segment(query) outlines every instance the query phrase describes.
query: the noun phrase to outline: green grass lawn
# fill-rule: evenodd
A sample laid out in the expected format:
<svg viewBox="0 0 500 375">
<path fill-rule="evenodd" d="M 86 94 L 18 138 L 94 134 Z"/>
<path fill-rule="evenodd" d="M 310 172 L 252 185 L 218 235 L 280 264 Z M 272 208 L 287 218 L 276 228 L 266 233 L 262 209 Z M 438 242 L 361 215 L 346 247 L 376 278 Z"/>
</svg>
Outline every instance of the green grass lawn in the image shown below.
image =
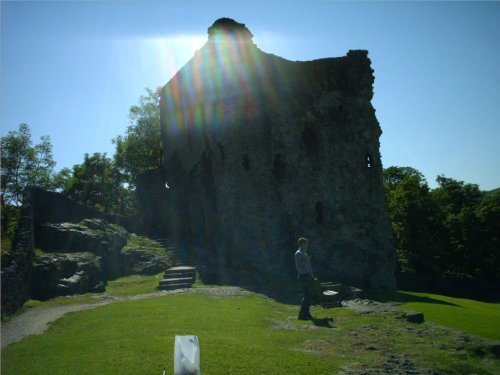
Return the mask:
<svg viewBox="0 0 500 375">
<path fill-rule="evenodd" d="M 412 295 L 425 298 L 430 298 L 439 302 L 407 302 L 401 306 L 406 309 L 417 310 L 423 312 L 427 320 L 442 325 L 493 339 L 500 340 L 500 304 L 496 303 L 487 303 L 473 300 L 422 293 L 411 293 Z"/>
<path fill-rule="evenodd" d="M 117 296 L 126 296 L 150 293 L 157 291 L 157 289 L 159 282 L 163 277 L 163 273 L 158 274 L 150 276 L 138 275 L 133 275 L 124 277 L 111 281 L 109 281 L 106 287 L 106 293 L 110 295 Z"/>
<path fill-rule="evenodd" d="M 10 251 L 12 247 L 12 240 L 6 236 L 3 235 L 3 233 L 2 233 L 2 237 L 1 239 L 0 246 L 1 263 L 5 266 L 8 262 L 10 254 Z"/>
<path fill-rule="evenodd" d="M 407 358 L 416 366 L 454 373 L 494 374 L 500 362 L 487 355 L 479 356 L 475 354 L 475 340 L 471 341 L 458 351 L 457 345 L 463 345 L 459 335 L 431 324 L 415 325 L 400 320 L 394 315 L 365 314 L 344 308 L 326 310 L 314 309 L 313 314 L 319 318 L 330 316 L 335 319 L 329 328 L 323 321 L 303 322 L 296 320 L 298 306 L 282 304 L 257 295 L 225 297 L 218 297 L 200 294 L 179 294 L 136 301 L 118 302 L 91 310 L 71 313 L 56 321 L 47 332 L 39 336 L 31 336 L 2 350 L 2 374 L 153 374 L 172 373 L 174 335 L 196 334 L 200 339 L 202 371 L 207 374 L 337 374 L 344 366 L 356 368 L 382 367 L 390 353 Z"/>
<path fill-rule="evenodd" d="M 492 339 L 500 340 L 500 303 L 487 303 L 474 300 L 444 296 L 434 294 L 398 291 L 394 295 L 390 296 L 384 291 L 373 291 L 368 293 L 371 298 L 385 302 L 392 301 L 400 303 L 403 309 L 423 312 L 425 320 L 448 327 L 453 328 Z"/>
<path fill-rule="evenodd" d="M 9 252 L 12 246 L 12 240 L 6 236 L 2 236 L 1 241 L 1 252 Z"/>
<path fill-rule="evenodd" d="M 119 278 L 108 282 L 106 288 L 106 294 L 110 296 L 120 297 L 124 297 L 150 293 L 158 292 L 159 281 L 163 278 L 163 272 L 156 275 L 133 275 Z M 31 308 L 42 306 L 52 306 L 85 303 L 96 303 L 101 302 L 101 298 L 96 298 L 104 295 L 100 293 L 87 293 L 74 295 L 57 297 L 46 301 L 28 300 L 21 309 L 11 316 L 4 316 L 2 321 L 5 322 Z M 198 277 L 192 287 L 195 288 L 206 286 L 200 281 Z"/>
</svg>

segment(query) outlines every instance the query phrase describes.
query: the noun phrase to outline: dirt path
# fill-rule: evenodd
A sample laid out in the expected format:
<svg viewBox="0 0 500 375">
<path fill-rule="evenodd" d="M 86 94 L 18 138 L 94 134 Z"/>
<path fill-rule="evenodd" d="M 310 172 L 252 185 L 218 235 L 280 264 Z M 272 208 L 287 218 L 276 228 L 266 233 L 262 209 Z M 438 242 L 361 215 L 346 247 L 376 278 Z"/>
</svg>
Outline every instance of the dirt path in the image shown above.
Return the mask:
<svg viewBox="0 0 500 375">
<path fill-rule="evenodd" d="M 6 323 L 2 323 L 1 330 L 1 347 L 2 349 L 8 345 L 17 342 L 30 335 L 36 335 L 41 334 L 47 330 L 50 324 L 64 315 L 69 312 L 91 309 L 111 303 L 112 301 L 98 302 L 100 303 L 67 305 L 59 306 L 43 306 L 30 309 L 20 315 L 13 318 Z"/>
<path fill-rule="evenodd" d="M 202 287 L 204 288 L 181 289 L 170 291 L 164 291 L 125 297 L 105 295 L 105 294 L 96 296 L 97 302 L 93 303 L 63 305 L 55 306 L 42 306 L 32 308 L 19 315 L 14 317 L 6 323 L 2 323 L 1 328 L 1 347 L 2 349 L 8 345 L 20 341 L 25 337 L 31 335 L 38 335 L 43 333 L 49 328 L 50 324 L 60 318 L 67 313 L 91 309 L 103 306 L 114 302 L 132 300 L 139 300 L 149 298 L 153 298 L 170 295 L 184 293 L 200 293 L 220 297 L 240 295 L 246 295 L 252 293 L 237 287 Z"/>
</svg>

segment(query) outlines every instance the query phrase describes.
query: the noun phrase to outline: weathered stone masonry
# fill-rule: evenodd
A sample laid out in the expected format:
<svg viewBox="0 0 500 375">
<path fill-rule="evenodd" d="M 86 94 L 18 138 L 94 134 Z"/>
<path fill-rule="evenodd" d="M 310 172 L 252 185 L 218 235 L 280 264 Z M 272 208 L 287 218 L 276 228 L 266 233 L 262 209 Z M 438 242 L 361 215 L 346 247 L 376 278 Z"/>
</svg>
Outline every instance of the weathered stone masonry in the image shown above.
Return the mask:
<svg viewBox="0 0 500 375">
<path fill-rule="evenodd" d="M 33 193 L 28 189 L 24 194 L 20 217 L 18 226 L 11 251 L 12 255 L 9 258 L 8 264 L 2 264 L 1 273 L 1 313 L 2 317 L 13 313 L 27 301 L 31 297 L 32 268 L 34 244 L 33 223 Z"/>
<path fill-rule="evenodd" d="M 381 130 L 371 103 L 374 78 L 366 50 L 349 51 L 346 56 L 303 62 L 294 62 L 263 52 L 253 43 L 250 31 L 243 25 L 228 19 L 220 19 L 209 30 L 209 40 L 181 70 L 163 87 L 161 95 L 161 118 L 165 165 L 163 170 L 170 187 L 157 207 L 164 207 L 167 231 L 196 248 L 204 249 L 198 255 L 214 269 L 250 270 L 266 273 L 280 271 L 293 272 L 292 255 L 298 235 L 309 237 L 316 271 L 321 277 L 373 287 L 394 287 L 394 257 L 389 238 L 390 229 L 385 209 L 379 142 Z"/>
</svg>

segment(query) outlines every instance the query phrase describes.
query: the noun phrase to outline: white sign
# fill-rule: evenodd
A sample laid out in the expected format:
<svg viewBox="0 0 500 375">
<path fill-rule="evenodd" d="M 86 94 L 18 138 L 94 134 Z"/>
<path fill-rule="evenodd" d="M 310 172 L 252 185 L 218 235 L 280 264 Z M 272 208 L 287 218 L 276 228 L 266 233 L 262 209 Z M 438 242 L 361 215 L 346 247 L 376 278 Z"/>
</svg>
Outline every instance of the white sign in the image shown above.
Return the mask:
<svg viewBox="0 0 500 375">
<path fill-rule="evenodd" d="M 175 336 L 174 359 L 174 375 L 200 375 L 200 353 L 198 337 L 197 336 L 189 335 L 183 336 L 177 335 Z"/>
</svg>

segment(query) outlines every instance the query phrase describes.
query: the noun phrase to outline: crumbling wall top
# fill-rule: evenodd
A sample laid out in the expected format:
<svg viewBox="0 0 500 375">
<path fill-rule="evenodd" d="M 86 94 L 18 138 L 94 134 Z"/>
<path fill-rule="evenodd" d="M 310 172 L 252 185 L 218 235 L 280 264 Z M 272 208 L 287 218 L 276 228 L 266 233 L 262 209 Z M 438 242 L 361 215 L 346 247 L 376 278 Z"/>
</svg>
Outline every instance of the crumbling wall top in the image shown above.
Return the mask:
<svg viewBox="0 0 500 375">
<path fill-rule="evenodd" d="M 220 18 L 214 22 L 212 26 L 208 28 L 209 41 L 216 42 L 222 41 L 226 41 L 229 39 L 234 39 L 240 42 L 252 42 L 253 35 L 247 27 L 243 23 L 239 23 L 234 20 L 230 18 Z"/>
</svg>

